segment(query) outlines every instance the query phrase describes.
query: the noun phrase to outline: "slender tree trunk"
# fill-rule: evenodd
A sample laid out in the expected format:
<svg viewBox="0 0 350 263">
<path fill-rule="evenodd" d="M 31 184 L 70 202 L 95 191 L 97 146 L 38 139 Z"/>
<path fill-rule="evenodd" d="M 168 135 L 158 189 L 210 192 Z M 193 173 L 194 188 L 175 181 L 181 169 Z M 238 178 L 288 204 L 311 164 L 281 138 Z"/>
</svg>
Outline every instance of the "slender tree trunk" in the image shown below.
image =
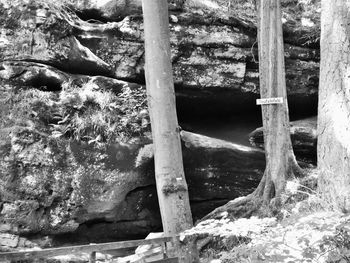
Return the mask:
<svg viewBox="0 0 350 263">
<path fill-rule="evenodd" d="M 266 157 L 266 168 L 264 176 L 256 192 L 257 196 L 262 194 L 264 205 L 268 205 L 273 197 L 279 204 L 281 195 L 284 191 L 286 182 L 289 179 L 301 174 L 301 170 L 296 161 L 291 142 L 290 135 L 289 119 L 286 88 L 284 54 L 283 37 L 280 0 L 260 0 L 258 5 L 259 19 L 259 29 L 258 33 L 259 49 L 260 98 L 268 98 L 283 97 L 283 104 L 276 104 L 262 105 L 262 113 L 264 132 L 264 141 Z"/>
<path fill-rule="evenodd" d="M 224 211 L 229 213 L 231 217 L 247 217 L 254 214 L 263 215 L 279 212 L 282 204 L 281 198 L 286 186 L 286 182 L 296 176 L 305 175 L 296 161 L 292 146 L 290 135 L 289 119 L 285 78 L 284 51 L 283 42 L 280 0 L 259 0 L 257 5 L 259 21 L 258 39 L 259 43 L 259 60 L 260 90 L 261 98 L 270 98 L 283 97 L 283 104 L 276 104 L 262 105 L 262 113 L 264 133 L 264 145 L 266 156 L 266 167 L 263 178 L 256 190 L 245 198 L 241 198 L 234 200 L 223 206 L 215 210 L 203 219 L 220 216 Z"/>
<path fill-rule="evenodd" d="M 187 184 L 184 173 L 178 121 L 176 112 L 175 97 L 170 51 L 168 12 L 168 5 L 167 0 L 143 0 L 142 3 L 144 19 L 145 45 L 146 65 L 145 64 L 146 76 L 146 82 L 154 148 L 155 164 L 155 171 L 157 190 L 164 233 L 167 235 L 175 235 L 193 226 L 189 200 Z M 180 262 L 192 262 L 196 260 L 196 251 L 186 251 L 186 255 L 180 255 Z"/>
<path fill-rule="evenodd" d="M 321 27 L 321 53 L 320 76 L 318 118 L 318 167 L 322 173 L 319 178 L 318 187 L 320 193 L 327 202 L 335 208 L 350 212 L 350 0 L 322 0 Z"/>
</svg>

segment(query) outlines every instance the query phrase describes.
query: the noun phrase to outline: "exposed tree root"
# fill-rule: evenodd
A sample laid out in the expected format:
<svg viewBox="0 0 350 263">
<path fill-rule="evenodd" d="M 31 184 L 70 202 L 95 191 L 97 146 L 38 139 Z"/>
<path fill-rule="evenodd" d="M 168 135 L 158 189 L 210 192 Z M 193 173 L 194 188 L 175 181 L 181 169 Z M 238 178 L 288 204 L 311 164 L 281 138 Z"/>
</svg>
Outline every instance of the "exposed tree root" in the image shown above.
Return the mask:
<svg viewBox="0 0 350 263">
<path fill-rule="evenodd" d="M 290 135 L 288 107 L 287 103 L 283 103 L 279 106 L 273 107 L 272 106 L 262 107 L 264 134 L 264 146 L 266 158 L 266 166 L 264 176 L 255 191 L 251 194 L 243 198 L 237 199 L 215 210 L 203 219 L 212 218 L 225 216 L 226 212 L 228 217 L 232 218 L 243 217 L 248 217 L 253 215 L 266 216 L 277 215 L 281 210 L 285 199 L 284 197 L 287 181 L 304 175 L 303 171 L 297 164 L 293 150 Z M 280 21 L 281 17 L 281 7 L 279 1 L 267 0 L 258 0 L 259 27 L 258 30 L 259 54 L 260 92 L 262 98 L 274 96 L 280 96 L 287 102 L 287 96 L 285 80 L 283 36 L 282 25 Z"/>
<path fill-rule="evenodd" d="M 262 204 L 262 199 L 260 200 L 253 195 L 254 194 L 250 194 L 250 195 L 233 200 L 222 206 L 217 208 L 213 211 L 201 219 L 203 220 L 212 219 L 216 219 L 224 217 L 227 213 L 229 218 L 233 218 L 248 217 L 252 216 L 258 209 Z"/>
<path fill-rule="evenodd" d="M 240 197 L 227 203 L 227 204 L 217 208 L 201 219 L 201 221 L 209 219 L 217 219 L 225 216 L 232 219 L 243 218 L 254 216 L 264 217 L 269 216 L 277 216 L 283 205 L 282 195 L 284 194 L 287 181 L 306 176 L 306 171 L 302 170 L 295 161 L 291 161 L 287 173 L 283 176 L 278 178 L 278 180 L 272 180 L 271 171 L 267 168 L 261 181 L 254 192 L 244 197 Z"/>
<path fill-rule="evenodd" d="M 226 216 L 233 219 L 238 218 L 245 217 L 249 217 L 254 215 L 258 213 L 263 203 L 263 199 L 256 194 L 259 190 L 261 183 L 260 183 L 257 189 L 253 193 L 248 195 L 244 197 L 240 197 L 231 201 L 224 205 L 217 208 L 207 215 L 203 217 L 201 221 L 209 219 L 217 219 Z M 263 182 L 265 175 L 262 180 Z"/>
</svg>

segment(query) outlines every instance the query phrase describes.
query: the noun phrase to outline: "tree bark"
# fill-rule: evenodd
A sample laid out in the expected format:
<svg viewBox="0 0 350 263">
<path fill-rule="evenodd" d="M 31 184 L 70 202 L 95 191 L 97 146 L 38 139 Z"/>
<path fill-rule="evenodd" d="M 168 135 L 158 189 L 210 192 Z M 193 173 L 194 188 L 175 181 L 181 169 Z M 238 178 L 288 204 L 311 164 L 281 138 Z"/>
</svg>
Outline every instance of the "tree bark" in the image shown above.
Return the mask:
<svg viewBox="0 0 350 263">
<path fill-rule="evenodd" d="M 259 0 L 257 8 L 258 9 L 259 23 L 258 31 L 259 51 L 260 98 L 268 98 L 283 97 L 283 104 L 274 104 L 262 105 L 262 113 L 264 132 L 264 140 L 266 164 L 264 175 L 255 191 L 251 194 L 244 198 L 238 198 L 215 210 L 203 219 L 222 216 L 222 212 L 228 212 L 231 217 L 248 217 L 254 214 L 265 215 L 275 214 L 279 212 L 282 204 L 282 195 L 285 190 L 286 182 L 296 176 L 303 176 L 304 173 L 297 163 L 293 150 L 290 135 L 290 130 L 285 77 L 285 72 L 284 53 L 281 14 L 281 7 L 280 0 Z"/>
<path fill-rule="evenodd" d="M 163 228 L 165 235 L 174 235 L 193 226 L 192 218 L 189 201 L 188 189 L 184 173 L 178 121 L 176 112 L 174 87 L 170 54 L 169 26 L 168 17 L 168 7 L 167 0 L 143 0 L 142 4 L 144 19 L 145 43 L 146 73 L 146 82 L 154 148 L 155 169 L 156 183 Z M 179 256 L 181 262 L 192 262 L 196 261 L 196 251 L 192 249 L 190 253 L 184 256 L 181 252 Z"/>
<path fill-rule="evenodd" d="M 264 176 L 254 195 L 263 196 L 263 206 L 268 206 L 273 198 L 274 200 L 274 209 L 279 207 L 281 202 L 281 195 L 284 191 L 287 180 L 294 177 L 295 174 L 299 175 L 302 174 L 301 170 L 296 161 L 292 147 L 290 132 L 288 107 L 286 89 L 283 38 L 281 15 L 281 5 L 280 0 L 260 0 L 258 7 L 259 17 L 259 28 L 258 32 L 259 50 L 259 54 L 260 92 L 261 98 L 268 98 L 283 97 L 283 104 L 274 104 L 262 105 L 262 113 L 264 132 L 264 141 L 266 157 L 266 167 Z"/>
<path fill-rule="evenodd" d="M 335 1 L 322 0 L 321 27 L 321 54 L 320 77 L 319 95 L 318 118 L 318 164 L 320 175 L 318 185 L 318 190 L 328 204 L 334 208 L 349 212 L 350 210 L 350 101 L 350 33 L 350 0 L 333 0 Z"/>
</svg>

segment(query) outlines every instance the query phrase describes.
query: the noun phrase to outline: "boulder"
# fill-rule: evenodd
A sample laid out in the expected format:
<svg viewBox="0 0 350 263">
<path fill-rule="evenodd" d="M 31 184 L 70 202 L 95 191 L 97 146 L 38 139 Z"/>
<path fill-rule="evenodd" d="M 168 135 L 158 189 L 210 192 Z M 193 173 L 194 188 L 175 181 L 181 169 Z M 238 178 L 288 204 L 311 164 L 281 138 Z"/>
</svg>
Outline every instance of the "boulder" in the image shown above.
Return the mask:
<svg viewBox="0 0 350 263">
<path fill-rule="evenodd" d="M 313 117 L 304 119 L 290 122 L 290 131 L 293 148 L 297 158 L 316 165 L 317 154 L 316 150 L 317 144 L 317 117 Z M 262 149 L 264 148 L 263 127 L 260 127 L 253 131 L 249 136 L 249 141 L 253 146 L 258 147 Z"/>
<path fill-rule="evenodd" d="M 55 241 L 59 243 L 72 232 L 77 241 L 109 240 L 115 238 L 128 238 L 143 235 L 152 230 L 161 229 L 161 224 L 154 178 L 153 155 L 143 148 L 148 148 L 152 151 L 151 146 L 131 145 L 125 146 L 116 144 L 108 146 L 105 151 L 97 153 L 95 148 L 85 144 L 59 141 L 66 151 L 57 156 L 57 146 L 47 137 L 39 136 L 24 147 L 12 161 L 18 164 L 17 171 L 18 175 L 10 174 L 1 178 L 3 208 L 0 215 L 2 220 L 12 225 L 12 232 L 18 234 L 58 235 Z M 236 197 L 250 193 L 258 185 L 264 166 L 264 155 L 262 151 L 182 131 L 185 172 L 189 187 L 189 192 L 194 219 L 199 219 L 218 205 L 222 204 Z M 33 155 L 28 159 L 29 149 Z"/>
<path fill-rule="evenodd" d="M 265 157 L 264 152 L 258 149 L 240 145 L 209 137 L 193 133 L 182 131 L 181 137 L 183 144 L 184 167 L 187 180 L 190 187 L 190 200 L 198 202 L 207 202 L 212 199 L 220 199 L 230 200 L 240 196 L 246 195 L 253 191 L 260 181 L 265 167 Z"/>
</svg>

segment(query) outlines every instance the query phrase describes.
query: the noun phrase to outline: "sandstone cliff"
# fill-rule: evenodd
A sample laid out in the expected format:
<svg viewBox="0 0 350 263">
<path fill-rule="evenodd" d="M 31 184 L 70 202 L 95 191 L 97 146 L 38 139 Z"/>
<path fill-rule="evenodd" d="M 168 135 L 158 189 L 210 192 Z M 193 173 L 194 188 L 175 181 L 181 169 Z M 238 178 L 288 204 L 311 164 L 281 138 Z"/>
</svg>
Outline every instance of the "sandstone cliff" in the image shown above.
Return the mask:
<svg viewBox="0 0 350 263">
<path fill-rule="evenodd" d="M 160 221 L 154 183 L 150 131 L 144 92 L 144 55 L 142 21 L 140 14 L 140 1 L 105 1 L 104 5 L 96 1 L 68 1 L 67 6 L 52 1 L 30 0 L 0 0 L 0 79 L 1 83 L 0 140 L 0 235 L 8 237 L 0 240 L 16 240 L 2 246 L 15 247 L 20 243 L 19 235 L 31 239 L 48 235 L 56 242 L 63 242 L 68 235 L 76 237 L 77 241 L 128 238 L 139 236 L 160 228 Z M 258 112 L 255 102 L 259 92 L 255 18 L 253 6 L 247 3 L 234 8 L 226 5 L 224 1 L 186 1 L 170 1 L 171 41 L 179 118 L 201 117 L 211 115 L 219 116 L 236 113 Z M 190 133 L 182 132 L 186 176 L 189 184 L 193 213 L 196 219 L 229 200 L 252 191 L 259 181 L 264 167 L 264 151 Z M 289 101 L 292 113 L 316 112 L 319 51 L 312 35 L 317 27 L 317 16 L 311 19 L 307 9 L 297 11 L 295 4 L 285 4 L 285 47 Z"/>
</svg>

